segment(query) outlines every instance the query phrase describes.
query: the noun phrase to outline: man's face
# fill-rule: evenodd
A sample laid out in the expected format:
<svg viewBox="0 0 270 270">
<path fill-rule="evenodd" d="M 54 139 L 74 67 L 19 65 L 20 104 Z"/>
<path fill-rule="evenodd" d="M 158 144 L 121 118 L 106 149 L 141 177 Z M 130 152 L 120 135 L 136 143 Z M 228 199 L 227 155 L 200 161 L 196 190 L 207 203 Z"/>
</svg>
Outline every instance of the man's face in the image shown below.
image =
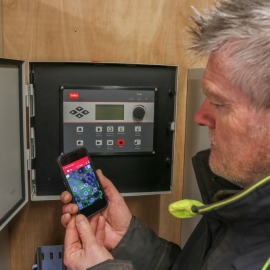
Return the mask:
<svg viewBox="0 0 270 270">
<path fill-rule="evenodd" d="M 220 53 L 215 53 L 210 56 L 202 81 L 202 89 L 206 96 L 206 99 L 197 112 L 194 119 L 197 124 L 208 126 L 211 145 L 210 166 L 213 172 L 242 187 L 247 187 L 262 179 L 270 174 L 270 112 L 257 112 L 250 106 L 244 93 L 238 88 L 230 84 L 225 76 L 228 71 L 225 67 L 225 56 Z"/>
</svg>

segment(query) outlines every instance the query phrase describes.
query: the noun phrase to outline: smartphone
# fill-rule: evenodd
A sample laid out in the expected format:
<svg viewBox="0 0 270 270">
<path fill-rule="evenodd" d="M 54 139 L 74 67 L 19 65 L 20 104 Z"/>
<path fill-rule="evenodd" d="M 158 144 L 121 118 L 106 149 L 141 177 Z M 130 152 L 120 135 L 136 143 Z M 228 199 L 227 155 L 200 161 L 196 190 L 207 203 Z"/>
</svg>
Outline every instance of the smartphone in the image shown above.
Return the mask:
<svg viewBox="0 0 270 270">
<path fill-rule="evenodd" d="M 78 205 L 79 212 L 87 217 L 90 217 L 106 208 L 108 205 L 108 201 L 104 192 L 101 184 L 95 171 L 92 161 L 86 148 L 81 147 L 70 152 L 60 155 L 57 160 L 61 170 L 65 186 L 72 195 L 74 203 Z"/>
</svg>

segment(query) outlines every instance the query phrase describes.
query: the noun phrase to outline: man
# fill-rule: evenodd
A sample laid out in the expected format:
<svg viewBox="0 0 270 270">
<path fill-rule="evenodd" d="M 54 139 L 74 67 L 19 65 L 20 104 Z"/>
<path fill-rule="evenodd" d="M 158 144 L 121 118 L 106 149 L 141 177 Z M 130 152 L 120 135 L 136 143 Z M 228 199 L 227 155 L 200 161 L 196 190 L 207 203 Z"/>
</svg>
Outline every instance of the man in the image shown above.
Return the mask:
<svg viewBox="0 0 270 270">
<path fill-rule="evenodd" d="M 210 270 L 237 269 L 267 269 L 270 264 L 270 195 L 270 42 L 270 0 L 224 0 L 204 16 L 200 14 L 194 19 L 197 26 L 191 29 L 194 43 L 192 48 L 202 55 L 210 55 L 202 81 L 202 90 L 207 97 L 195 116 L 195 123 L 208 126 L 212 149 L 197 154 L 193 160 L 194 168 L 205 205 L 192 201 L 177 202 L 170 206 L 171 213 L 179 217 L 191 216 L 201 214 L 202 218 L 182 251 L 178 246 L 161 239 L 131 214 L 122 198 L 109 180 L 104 177 L 101 171 L 97 172 L 109 200 L 109 207 L 100 214 L 88 220 L 82 215 L 75 216 L 78 207 L 70 203 L 71 195 L 65 191 L 60 198 L 65 204 L 63 208 L 62 224 L 67 227 L 65 241 L 65 264 L 71 269 L 110 269 L 114 270 L 125 269 L 191 270 L 196 269 Z"/>
</svg>

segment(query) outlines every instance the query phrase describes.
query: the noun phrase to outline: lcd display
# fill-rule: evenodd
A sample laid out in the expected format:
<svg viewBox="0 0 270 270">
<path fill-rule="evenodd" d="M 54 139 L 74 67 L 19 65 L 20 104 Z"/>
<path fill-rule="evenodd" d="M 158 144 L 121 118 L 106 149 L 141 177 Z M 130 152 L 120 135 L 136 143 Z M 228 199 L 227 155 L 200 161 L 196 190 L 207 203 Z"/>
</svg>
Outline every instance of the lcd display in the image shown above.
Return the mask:
<svg viewBox="0 0 270 270">
<path fill-rule="evenodd" d="M 96 115 L 95 113 L 96 117 L 95 120 L 124 120 L 124 105 L 96 105 Z"/>
</svg>

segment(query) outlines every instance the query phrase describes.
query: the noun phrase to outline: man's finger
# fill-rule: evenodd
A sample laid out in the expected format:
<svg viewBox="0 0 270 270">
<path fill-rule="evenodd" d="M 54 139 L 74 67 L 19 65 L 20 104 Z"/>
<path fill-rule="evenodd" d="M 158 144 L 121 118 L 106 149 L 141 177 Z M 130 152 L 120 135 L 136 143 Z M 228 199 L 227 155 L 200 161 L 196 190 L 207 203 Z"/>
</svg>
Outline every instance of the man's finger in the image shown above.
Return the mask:
<svg viewBox="0 0 270 270">
<path fill-rule="evenodd" d="M 109 179 L 105 177 L 100 169 L 99 168 L 96 172 L 99 178 L 101 183 L 104 190 L 104 191 L 109 199 L 114 197 L 115 194 L 119 194 L 119 196 L 121 196 L 115 187 Z"/>
<path fill-rule="evenodd" d="M 72 196 L 68 191 L 64 191 L 64 193 L 63 191 L 60 197 L 60 200 L 64 203 L 70 203 L 72 200 Z"/>
<path fill-rule="evenodd" d="M 78 206 L 75 204 L 70 203 L 68 204 L 63 205 L 63 206 L 62 210 L 63 214 L 68 213 L 72 215 L 77 213 L 78 211 Z"/>
<path fill-rule="evenodd" d="M 61 216 L 61 222 L 64 227 L 68 227 L 67 226 L 71 219 L 71 215 L 68 213 L 64 214 Z"/>
</svg>

